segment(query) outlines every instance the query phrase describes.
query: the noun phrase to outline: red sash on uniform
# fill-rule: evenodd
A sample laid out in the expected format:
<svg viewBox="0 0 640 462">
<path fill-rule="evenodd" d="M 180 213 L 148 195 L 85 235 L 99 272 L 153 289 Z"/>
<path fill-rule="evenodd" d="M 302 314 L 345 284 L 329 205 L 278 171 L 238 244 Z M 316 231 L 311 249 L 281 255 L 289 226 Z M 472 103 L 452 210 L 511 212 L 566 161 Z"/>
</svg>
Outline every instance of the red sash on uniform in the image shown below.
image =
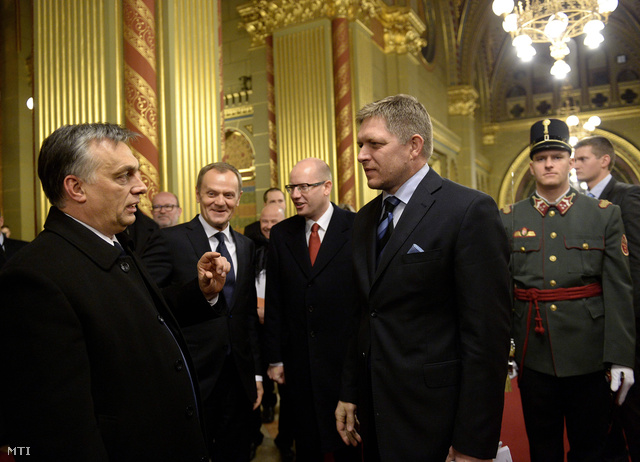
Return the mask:
<svg viewBox="0 0 640 462">
<path fill-rule="evenodd" d="M 550 289 L 544 289 L 530 288 L 528 289 L 514 288 L 514 295 L 517 300 L 524 301 L 529 301 L 529 309 L 527 315 L 527 326 L 521 361 L 521 368 L 524 363 L 524 359 L 528 342 L 530 328 L 531 312 L 535 303 L 536 315 L 535 320 L 536 324 L 535 331 L 538 335 L 543 335 L 545 331 L 542 322 L 538 301 L 557 301 L 570 300 L 593 297 L 602 294 L 602 287 L 600 283 L 592 283 L 587 285 L 578 287 Z"/>
</svg>

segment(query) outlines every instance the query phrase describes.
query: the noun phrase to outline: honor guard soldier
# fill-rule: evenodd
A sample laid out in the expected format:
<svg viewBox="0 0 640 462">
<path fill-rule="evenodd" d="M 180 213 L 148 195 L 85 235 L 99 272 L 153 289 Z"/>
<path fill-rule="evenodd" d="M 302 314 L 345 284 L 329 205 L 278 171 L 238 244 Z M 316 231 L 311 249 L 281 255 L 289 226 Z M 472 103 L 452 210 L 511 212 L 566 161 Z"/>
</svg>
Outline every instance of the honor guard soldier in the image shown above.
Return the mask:
<svg viewBox="0 0 640 462">
<path fill-rule="evenodd" d="M 501 214 L 511 245 L 511 269 L 514 286 L 514 307 L 512 333 L 516 346 L 516 359 L 519 369 L 519 385 L 532 462 L 564 462 L 563 434 L 565 421 L 570 447 L 568 461 L 602 461 L 612 401 L 611 394 L 617 392 L 615 399 L 621 403 L 634 380 L 633 372 L 635 341 L 634 315 L 627 243 L 619 207 L 604 200 L 599 201 L 580 194 L 569 185 L 569 173 L 574 163 L 567 124 L 560 120 L 546 119 L 531 126 L 530 171 L 536 182 L 536 191 L 531 197 L 503 209 Z"/>
</svg>

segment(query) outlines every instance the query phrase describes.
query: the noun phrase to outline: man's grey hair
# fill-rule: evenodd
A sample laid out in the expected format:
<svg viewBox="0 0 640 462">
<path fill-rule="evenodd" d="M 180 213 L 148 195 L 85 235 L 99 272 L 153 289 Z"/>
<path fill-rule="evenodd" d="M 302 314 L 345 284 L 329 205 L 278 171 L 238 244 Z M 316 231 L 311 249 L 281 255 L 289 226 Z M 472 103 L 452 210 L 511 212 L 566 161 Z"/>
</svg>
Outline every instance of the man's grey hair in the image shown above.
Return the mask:
<svg viewBox="0 0 640 462">
<path fill-rule="evenodd" d="M 38 160 L 38 174 L 45 194 L 53 205 L 59 207 L 63 206 L 65 201 L 64 186 L 64 179 L 69 175 L 73 175 L 84 181 L 91 183 L 95 178 L 95 172 L 99 165 L 99 161 L 92 155 L 91 147 L 105 140 L 111 141 L 115 145 L 120 142 L 127 143 L 139 135 L 116 124 L 106 123 L 88 123 L 73 125 L 65 125 L 57 129 L 45 139 L 41 147 Z"/>
<path fill-rule="evenodd" d="M 356 115 L 356 121 L 359 126 L 363 121 L 370 118 L 380 118 L 386 121 L 386 127 L 389 132 L 397 137 L 401 144 L 406 145 L 416 133 L 424 139 L 424 143 L 422 153 L 428 159 L 431 155 L 433 151 L 433 137 L 431 120 L 426 108 L 414 97 L 410 95 L 399 94 L 394 96 L 390 96 L 375 102 L 370 103 L 361 108 Z"/>
</svg>

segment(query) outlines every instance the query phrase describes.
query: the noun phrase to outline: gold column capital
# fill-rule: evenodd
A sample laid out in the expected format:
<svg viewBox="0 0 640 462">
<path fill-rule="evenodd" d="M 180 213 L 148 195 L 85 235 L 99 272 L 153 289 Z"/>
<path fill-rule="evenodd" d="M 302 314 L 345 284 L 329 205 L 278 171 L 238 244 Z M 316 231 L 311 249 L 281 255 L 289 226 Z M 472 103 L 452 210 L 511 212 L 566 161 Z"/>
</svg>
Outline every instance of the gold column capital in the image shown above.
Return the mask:
<svg viewBox="0 0 640 462">
<path fill-rule="evenodd" d="M 475 110 L 478 106 L 479 95 L 475 88 L 469 85 L 460 85 L 458 86 L 453 86 L 448 88 L 448 111 L 449 115 L 473 116 Z"/>
<path fill-rule="evenodd" d="M 383 3 L 378 19 L 384 28 L 384 49 L 385 53 L 411 54 L 415 56 L 419 55 L 422 49 L 427 45 L 427 41 L 422 36 L 426 30 L 426 26 L 415 12 L 409 7 L 388 6 Z"/>
</svg>

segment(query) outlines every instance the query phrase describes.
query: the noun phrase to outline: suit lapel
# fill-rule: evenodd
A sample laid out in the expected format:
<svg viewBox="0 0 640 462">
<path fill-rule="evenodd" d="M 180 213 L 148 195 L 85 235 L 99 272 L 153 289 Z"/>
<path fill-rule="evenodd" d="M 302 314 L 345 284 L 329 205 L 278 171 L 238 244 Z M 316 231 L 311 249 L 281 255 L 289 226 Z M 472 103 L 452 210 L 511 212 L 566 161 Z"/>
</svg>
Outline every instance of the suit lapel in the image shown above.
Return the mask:
<svg viewBox="0 0 640 462">
<path fill-rule="evenodd" d="M 604 199 L 608 200 L 612 192 L 613 192 L 616 181 L 613 177 L 612 177 L 608 184 L 607 184 L 599 198 L 600 199 Z"/>
<path fill-rule="evenodd" d="M 250 245 L 248 240 L 237 237 L 241 235 L 231 228 L 230 229 L 231 233 L 235 242 L 236 250 L 237 268 L 235 268 L 236 282 L 232 300 L 228 303 L 230 310 L 232 310 L 238 297 L 238 291 L 239 287 L 243 287 L 243 280 L 248 277 L 253 277 L 254 273 L 252 271 L 248 271 L 250 259 Z M 243 269 L 243 271 L 239 271 L 239 267 Z"/>
<path fill-rule="evenodd" d="M 203 254 L 212 250 L 209 240 L 203 227 L 199 220 L 198 215 L 187 224 L 187 236 L 192 246 L 194 251 L 199 259 Z"/>
<path fill-rule="evenodd" d="M 295 216 L 290 219 L 291 221 L 285 230 L 286 234 L 285 242 L 298 266 L 307 279 L 309 277 L 311 270 L 311 266 L 305 232 L 305 226 L 306 222 L 304 218 L 299 216 Z"/>
<path fill-rule="evenodd" d="M 335 256 L 344 245 L 349 236 L 349 230 L 343 211 L 331 204 L 334 209 L 328 228 L 323 239 L 314 265 L 310 268 L 311 272 L 311 276 L 318 274 Z"/>
<path fill-rule="evenodd" d="M 398 252 L 402 246 L 414 231 L 416 227 L 423 219 L 435 201 L 432 194 L 442 186 L 442 178 L 436 173 L 431 168 L 425 177 L 416 188 L 409 202 L 406 206 L 381 256 L 372 281 L 372 286 Z M 375 260 L 375 249 L 374 252 L 373 250 Z"/>
</svg>

